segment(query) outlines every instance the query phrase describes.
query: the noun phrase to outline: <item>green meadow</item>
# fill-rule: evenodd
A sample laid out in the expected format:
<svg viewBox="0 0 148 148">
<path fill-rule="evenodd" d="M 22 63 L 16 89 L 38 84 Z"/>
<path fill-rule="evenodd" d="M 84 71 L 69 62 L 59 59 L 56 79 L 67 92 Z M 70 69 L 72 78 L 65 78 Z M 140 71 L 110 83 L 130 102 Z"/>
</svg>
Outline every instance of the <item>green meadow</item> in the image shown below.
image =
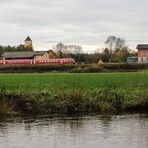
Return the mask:
<svg viewBox="0 0 148 148">
<path fill-rule="evenodd" d="M 148 71 L 140 71 L 142 72 L 106 73 L 14 73 L 0 74 L 0 114 L 22 113 L 33 114 L 49 114 L 53 113 L 66 114 L 72 113 L 73 114 L 79 113 L 100 112 L 109 112 L 111 111 L 116 112 L 130 110 L 143 110 L 148 109 Z"/>
<path fill-rule="evenodd" d="M 148 72 L 131 72 L 127 73 L 125 72 L 123 73 L 73 73 L 34 73 L 24 74 L 18 73 L 20 74 L 15 73 L 11 74 L 0 74 L 0 85 L 2 89 L 2 87 L 6 90 L 16 92 L 30 92 L 43 91 L 41 90 L 48 91 L 63 90 L 67 89 L 74 88 L 85 90 L 87 90 L 105 87 L 107 86 L 110 87 L 117 89 L 133 90 L 138 89 L 148 89 Z"/>
</svg>

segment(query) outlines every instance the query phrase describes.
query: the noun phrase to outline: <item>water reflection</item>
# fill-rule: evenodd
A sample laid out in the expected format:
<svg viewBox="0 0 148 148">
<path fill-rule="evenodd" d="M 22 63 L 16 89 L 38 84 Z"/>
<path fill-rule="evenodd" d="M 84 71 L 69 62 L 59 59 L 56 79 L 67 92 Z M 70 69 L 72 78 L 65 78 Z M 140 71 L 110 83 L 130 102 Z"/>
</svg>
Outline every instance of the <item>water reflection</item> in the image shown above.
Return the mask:
<svg viewBox="0 0 148 148">
<path fill-rule="evenodd" d="M 133 115 L 104 116 L 102 115 L 98 116 L 76 117 L 53 117 L 19 118 L 21 117 L 13 118 L 0 118 L 0 148 L 42 148 L 40 147 L 47 148 L 91 148 L 89 147 L 98 148 L 98 147 L 105 148 L 126 148 L 124 147 L 131 148 L 148 148 L 148 114 L 135 114 Z"/>
</svg>

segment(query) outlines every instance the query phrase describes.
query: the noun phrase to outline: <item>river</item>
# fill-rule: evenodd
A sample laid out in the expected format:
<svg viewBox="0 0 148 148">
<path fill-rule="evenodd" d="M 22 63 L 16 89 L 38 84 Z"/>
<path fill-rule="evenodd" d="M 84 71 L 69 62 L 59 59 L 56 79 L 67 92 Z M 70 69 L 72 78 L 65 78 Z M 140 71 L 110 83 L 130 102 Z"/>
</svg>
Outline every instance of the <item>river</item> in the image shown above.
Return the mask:
<svg viewBox="0 0 148 148">
<path fill-rule="evenodd" d="M 104 116 L 104 115 L 91 116 L 71 117 L 50 117 L 46 116 L 34 117 L 26 117 L 0 118 L 0 148 L 148 148 L 148 114 L 129 114 L 125 115 L 108 115 Z"/>
</svg>

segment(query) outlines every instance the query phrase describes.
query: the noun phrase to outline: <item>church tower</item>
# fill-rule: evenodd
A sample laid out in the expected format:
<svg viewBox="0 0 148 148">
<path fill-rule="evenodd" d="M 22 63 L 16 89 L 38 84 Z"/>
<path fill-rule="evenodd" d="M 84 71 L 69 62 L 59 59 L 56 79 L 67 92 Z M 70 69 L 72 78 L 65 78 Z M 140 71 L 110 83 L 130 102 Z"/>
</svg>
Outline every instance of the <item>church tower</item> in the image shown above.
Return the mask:
<svg viewBox="0 0 148 148">
<path fill-rule="evenodd" d="M 25 49 L 26 48 L 33 49 L 32 42 L 32 41 L 29 36 L 25 39 L 24 44 Z"/>
</svg>

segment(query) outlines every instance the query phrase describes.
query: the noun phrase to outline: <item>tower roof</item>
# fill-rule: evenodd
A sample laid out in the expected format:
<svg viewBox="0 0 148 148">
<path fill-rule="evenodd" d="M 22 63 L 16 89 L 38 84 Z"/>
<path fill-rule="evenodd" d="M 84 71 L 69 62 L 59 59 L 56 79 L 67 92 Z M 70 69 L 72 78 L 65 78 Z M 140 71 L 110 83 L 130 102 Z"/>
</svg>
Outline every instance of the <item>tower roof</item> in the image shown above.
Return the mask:
<svg viewBox="0 0 148 148">
<path fill-rule="evenodd" d="M 27 41 L 32 41 L 29 36 L 24 40 Z"/>
</svg>

